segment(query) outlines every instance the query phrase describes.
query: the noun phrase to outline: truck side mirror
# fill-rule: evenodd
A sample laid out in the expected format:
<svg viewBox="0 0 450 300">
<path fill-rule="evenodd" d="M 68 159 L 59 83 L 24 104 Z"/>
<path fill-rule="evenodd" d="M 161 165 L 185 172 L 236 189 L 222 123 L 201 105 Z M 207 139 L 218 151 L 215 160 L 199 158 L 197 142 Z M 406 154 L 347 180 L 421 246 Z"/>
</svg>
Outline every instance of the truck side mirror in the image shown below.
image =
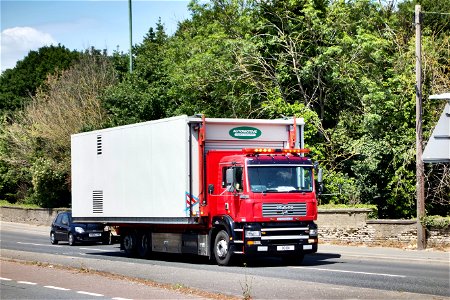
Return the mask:
<svg viewBox="0 0 450 300">
<path fill-rule="evenodd" d="M 323 182 L 323 171 L 322 169 L 318 169 L 318 182 L 321 183 Z"/>
<path fill-rule="evenodd" d="M 318 193 L 319 195 L 322 194 L 324 186 L 323 183 L 323 171 L 320 167 L 320 169 L 318 169 L 317 182 L 318 180 Z"/>
<path fill-rule="evenodd" d="M 226 176 L 227 190 L 233 192 L 234 192 L 235 188 L 235 180 L 236 182 L 235 175 L 235 169 L 233 168 L 228 168 L 226 171 Z"/>
<path fill-rule="evenodd" d="M 226 181 L 227 185 L 233 185 L 233 184 L 235 181 L 234 169 L 232 168 L 230 168 L 226 170 Z"/>
</svg>

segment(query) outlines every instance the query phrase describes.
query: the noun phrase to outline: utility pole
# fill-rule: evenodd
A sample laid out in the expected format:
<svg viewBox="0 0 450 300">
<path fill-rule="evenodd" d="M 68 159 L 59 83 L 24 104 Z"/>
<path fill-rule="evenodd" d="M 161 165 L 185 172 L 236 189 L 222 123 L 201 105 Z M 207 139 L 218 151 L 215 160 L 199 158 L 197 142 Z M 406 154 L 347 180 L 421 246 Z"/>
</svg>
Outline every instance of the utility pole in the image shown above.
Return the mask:
<svg viewBox="0 0 450 300">
<path fill-rule="evenodd" d="M 129 56 L 129 71 L 131 75 L 133 69 L 132 56 L 132 5 L 131 1 L 133 0 L 128 0 L 129 16 L 129 37 L 130 41 Z"/>
<path fill-rule="evenodd" d="M 426 242 L 425 229 L 421 222 L 421 218 L 425 217 L 424 176 L 424 164 L 422 158 L 422 86 L 421 49 L 421 5 L 415 5 L 415 18 L 416 40 L 415 47 L 416 65 L 415 69 L 416 75 L 416 186 L 417 208 L 417 249 L 422 250 L 426 248 Z"/>
</svg>

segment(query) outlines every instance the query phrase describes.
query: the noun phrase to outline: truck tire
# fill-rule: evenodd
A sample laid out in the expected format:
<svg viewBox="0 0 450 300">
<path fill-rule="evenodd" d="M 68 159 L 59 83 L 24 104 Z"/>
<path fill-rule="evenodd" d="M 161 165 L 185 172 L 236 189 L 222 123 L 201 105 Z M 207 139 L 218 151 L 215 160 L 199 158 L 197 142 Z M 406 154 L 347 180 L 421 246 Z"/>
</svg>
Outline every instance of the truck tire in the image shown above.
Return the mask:
<svg viewBox="0 0 450 300">
<path fill-rule="evenodd" d="M 215 258 L 218 265 L 224 266 L 228 265 L 231 261 L 232 253 L 230 247 L 230 240 L 229 235 L 225 230 L 221 230 L 216 236 L 214 246 L 214 250 L 213 248 Z"/>
<path fill-rule="evenodd" d="M 151 250 L 151 239 L 150 234 L 146 233 L 141 233 L 139 236 L 137 248 L 137 251 L 140 258 L 146 258 L 150 256 Z"/>
<path fill-rule="evenodd" d="M 123 249 L 125 253 L 128 257 L 133 257 L 136 255 L 137 247 L 137 239 L 136 234 L 132 233 L 126 233 L 123 238 L 122 245 L 123 245 Z"/>
</svg>

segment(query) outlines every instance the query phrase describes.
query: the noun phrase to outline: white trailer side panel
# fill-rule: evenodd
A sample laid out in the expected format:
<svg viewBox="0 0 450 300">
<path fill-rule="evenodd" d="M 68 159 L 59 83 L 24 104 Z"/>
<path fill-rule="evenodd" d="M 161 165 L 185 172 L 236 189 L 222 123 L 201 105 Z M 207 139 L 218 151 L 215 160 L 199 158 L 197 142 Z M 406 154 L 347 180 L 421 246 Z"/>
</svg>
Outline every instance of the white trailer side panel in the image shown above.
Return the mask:
<svg viewBox="0 0 450 300">
<path fill-rule="evenodd" d="M 72 211 L 74 217 L 83 218 L 89 218 L 126 220 L 126 218 L 180 218 L 189 217 L 189 210 L 186 202 L 187 194 L 192 186 L 189 182 L 189 131 L 188 120 L 186 116 L 177 117 L 79 134 L 72 136 Z M 197 166 L 197 156 L 193 156 L 193 166 Z"/>
</svg>

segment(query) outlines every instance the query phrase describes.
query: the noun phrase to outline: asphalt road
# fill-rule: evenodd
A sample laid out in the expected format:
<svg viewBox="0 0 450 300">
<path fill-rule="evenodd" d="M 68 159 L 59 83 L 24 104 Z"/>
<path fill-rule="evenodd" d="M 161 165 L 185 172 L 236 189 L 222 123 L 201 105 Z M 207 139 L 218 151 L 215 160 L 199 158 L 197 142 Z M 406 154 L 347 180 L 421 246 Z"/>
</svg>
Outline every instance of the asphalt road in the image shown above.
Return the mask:
<svg viewBox="0 0 450 300">
<path fill-rule="evenodd" d="M 1 227 L 1 257 L 22 260 L 43 262 L 74 267 L 97 270 L 150 280 L 156 282 L 185 286 L 210 292 L 240 297 L 247 291 L 253 298 L 316 299 L 346 299 L 350 298 L 377 299 L 450 299 L 449 266 L 449 254 L 444 252 L 406 250 L 387 248 L 350 247 L 326 245 L 319 245 L 319 253 L 305 257 L 304 263 L 300 266 L 287 266 L 277 259 L 264 259 L 250 262 L 245 266 L 219 267 L 200 257 L 173 255 L 162 255 L 150 260 L 126 258 L 119 250 L 117 245 L 79 245 L 71 247 L 66 244 L 51 245 L 48 238 L 48 228 L 2 222 Z M 2 280 L 2 292 L 6 289 Z"/>
<path fill-rule="evenodd" d="M 91 273 L 87 273 L 79 270 L 71 270 L 53 267 L 44 267 L 33 264 L 27 264 L 1 260 L 1 274 L 0 278 L 1 284 L 0 299 L 7 299 L 111 299 L 118 300 L 141 299 L 202 299 L 196 296 L 171 290 L 164 289 L 160 287 L 149 286 L 144 283 Z"/>
</svg>

